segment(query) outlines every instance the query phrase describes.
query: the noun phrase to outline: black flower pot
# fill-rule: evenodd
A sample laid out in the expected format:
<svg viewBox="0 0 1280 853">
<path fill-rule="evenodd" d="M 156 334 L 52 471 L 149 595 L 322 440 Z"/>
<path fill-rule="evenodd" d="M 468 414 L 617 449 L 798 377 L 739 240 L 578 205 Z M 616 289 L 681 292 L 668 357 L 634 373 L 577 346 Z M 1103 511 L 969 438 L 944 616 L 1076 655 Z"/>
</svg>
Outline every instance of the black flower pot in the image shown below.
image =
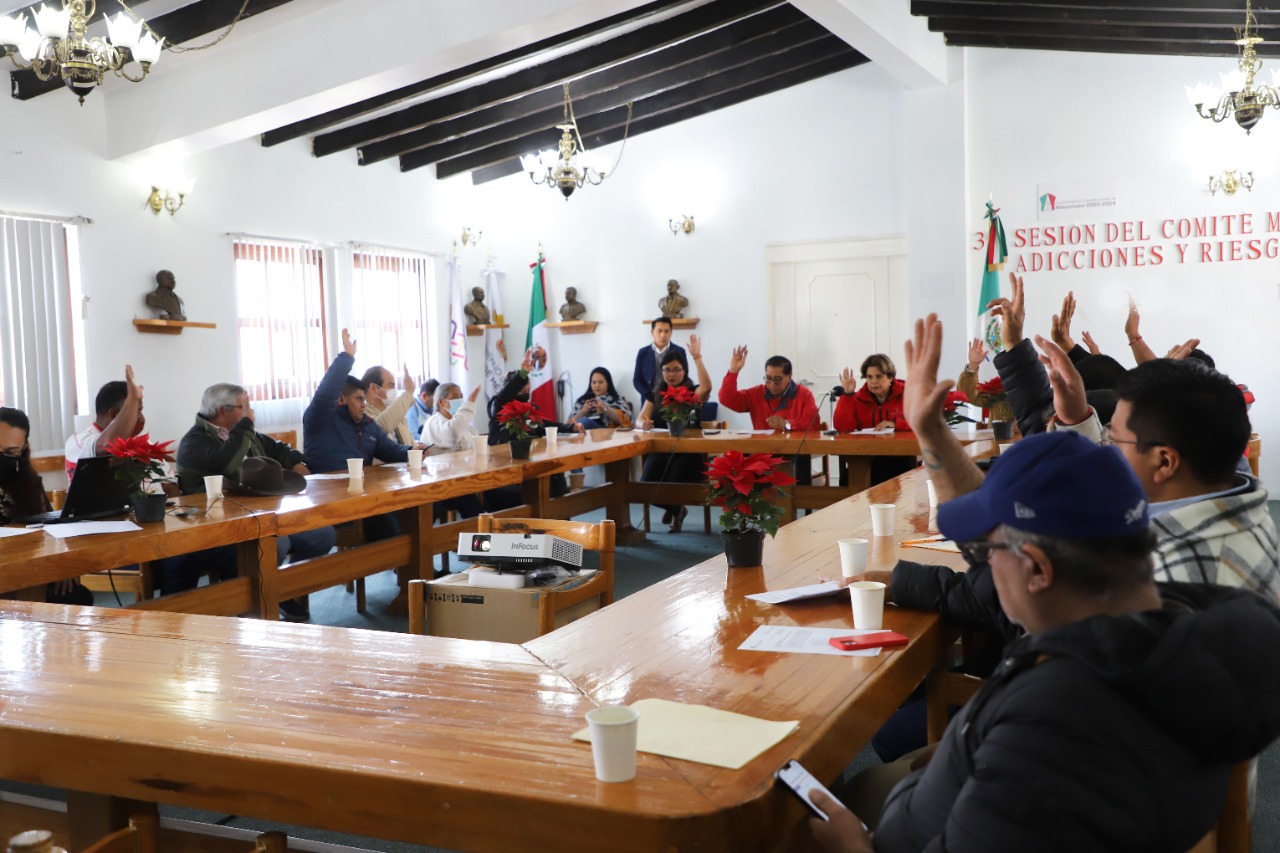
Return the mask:
<svg viewBox="0 0 1280 853">
<path fill-rule="evenodd" d="M 532 439 L 527 437 L 526 439 L 513 439 L 509 442 L 510 452 L 512 459 L 517 459 L 526 460 L 530 458 Z"/>
<path fill-rule="evenodd" d="M 991 425 L 992 427 L 994 439 L 998 441 L 1007 441 L 1013 438 L 1013 423 L 1010 421 L 993 421 Z"/>
<path fill-rule="evenodd" d="M 763 531 L 755 530 L 744 532 L 722 532 L 721 536 L 725 554 L 729 567 L 757 567 L 762 565 L 763 545 L 765 535 Z"/>
<path fill-rule="evenodd" d="M 166 496 L 162 494 L 142 494 L 134 497 L 132 501 L 132 507 L 134 518 L 137 523 L 145 523 L 163 521 L 165 516 Z"/>
<path fill-rule="evenodd" d="M 682 420 L 673 420 L 668 422 L 668 429 L 671 436 L 678 437 L 682 436 L 688 428 L 688 421 Z"/>
</svg>

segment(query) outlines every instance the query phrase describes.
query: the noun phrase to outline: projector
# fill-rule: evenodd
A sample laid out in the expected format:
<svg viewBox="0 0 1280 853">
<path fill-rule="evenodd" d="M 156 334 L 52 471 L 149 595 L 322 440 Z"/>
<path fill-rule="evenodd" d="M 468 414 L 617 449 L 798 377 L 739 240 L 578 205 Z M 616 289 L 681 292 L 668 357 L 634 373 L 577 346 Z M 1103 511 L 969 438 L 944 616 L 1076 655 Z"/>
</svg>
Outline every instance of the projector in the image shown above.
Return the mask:
<svg viewBox="0 0 1280 853">
<path fill-rule="evenodd" d="M 528 571 L 551 565 L 558 565 L 573 569 L 581 568 L 583 551 L 582 546 L 548 534 L 461 533 L 459 537 L 457 553 L 461 561 L 490 565 L 501 571 Z"/>
</svg>

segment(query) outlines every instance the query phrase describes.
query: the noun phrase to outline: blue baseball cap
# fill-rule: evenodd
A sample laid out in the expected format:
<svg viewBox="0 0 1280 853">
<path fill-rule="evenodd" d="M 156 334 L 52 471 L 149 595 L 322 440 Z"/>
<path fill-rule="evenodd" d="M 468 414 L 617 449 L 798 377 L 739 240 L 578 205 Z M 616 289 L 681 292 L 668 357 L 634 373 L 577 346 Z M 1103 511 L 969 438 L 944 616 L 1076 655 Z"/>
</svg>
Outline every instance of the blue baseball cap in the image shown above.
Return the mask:
<svg viewBox="0 0 1280 853">
<path fill-rule="evenodd" d="M 1120 537 L 1141 532 L 1149 526 L 1148 504 L 1143 487 L 1127 462 L 1115 447 L 1099 446 L 1071 431 L 1059 431 L 1025 437 L 995 459 L 980 489 L 941 504 L 938 509 L 938 528 L 949 540 L 962 541 L 979 539 L 1002 523 L 1019 530 L 1057 538 L 1083 540 Z"/>
</svg>

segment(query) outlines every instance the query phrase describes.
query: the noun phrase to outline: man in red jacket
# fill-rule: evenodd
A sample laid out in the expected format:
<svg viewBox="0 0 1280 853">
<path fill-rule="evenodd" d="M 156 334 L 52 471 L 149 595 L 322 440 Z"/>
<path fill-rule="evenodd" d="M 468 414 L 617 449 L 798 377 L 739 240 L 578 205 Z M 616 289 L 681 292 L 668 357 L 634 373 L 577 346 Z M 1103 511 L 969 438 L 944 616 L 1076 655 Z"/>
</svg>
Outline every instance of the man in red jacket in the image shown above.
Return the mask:
<svg viewBox="0 0 1280 853">
<path fill-rule="evenodd" d="M 748 352 L 746 345 L 734 349 L 728 371 L 721 385 L 718 398 L 721 405 L 731 410 L 751 415 L 753 429 L 770 429 L 802 432 L 819 429 L 819 414 L 812 391 L 792 380 L 792 366 L 789 359 L 775 355 L 765 362 L 764 384 L 742 390 L 738 389 L 738 374 L 745 365 Z M 809 456 L 796 456 L 795 463 L 797 480 L 804 485 L 810 482 Z"/>
</svg>

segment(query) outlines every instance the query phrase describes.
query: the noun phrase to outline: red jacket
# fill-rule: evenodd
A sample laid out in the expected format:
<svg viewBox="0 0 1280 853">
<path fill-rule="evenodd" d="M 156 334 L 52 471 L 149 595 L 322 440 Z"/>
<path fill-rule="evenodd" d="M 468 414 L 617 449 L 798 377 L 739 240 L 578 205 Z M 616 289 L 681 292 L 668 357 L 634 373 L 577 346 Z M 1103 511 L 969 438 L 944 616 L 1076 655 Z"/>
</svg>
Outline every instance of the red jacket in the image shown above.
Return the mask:
<svg viewBox="0 0 1280 853">
<path fill-rule="evenodd" d="M 878 403 L 865 384 L 853 395 L 842 396 L 838 401 L 833 418 L 833 428 L 843 432 L 873 428 L 886 421 L 893 421 L 897 430 L 909 430 L 910 426 L 903 415 L 904 380 L 895 379 L 883 404 Z"/>
<path fill-rule="evenodd" d="M 812 392 L 805 386 L 795 383 L 796 392 L 794 397 L 785 400 L 776 398 L 772 400 L 766 399 L 764 384 L 741 390 L 737 388 L 738 373 L 728 372 L 722 382 L 718 395 L 719 403 L 732 411 L 751 414 L 753 429 L 770 429 L 767 419 L 774 414 L 779 415 L 790 424 L 793 430 L 800 431 L 817 429 L 819 420 L 817 407 Z"/>
</svg>

